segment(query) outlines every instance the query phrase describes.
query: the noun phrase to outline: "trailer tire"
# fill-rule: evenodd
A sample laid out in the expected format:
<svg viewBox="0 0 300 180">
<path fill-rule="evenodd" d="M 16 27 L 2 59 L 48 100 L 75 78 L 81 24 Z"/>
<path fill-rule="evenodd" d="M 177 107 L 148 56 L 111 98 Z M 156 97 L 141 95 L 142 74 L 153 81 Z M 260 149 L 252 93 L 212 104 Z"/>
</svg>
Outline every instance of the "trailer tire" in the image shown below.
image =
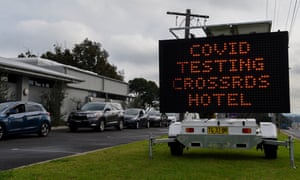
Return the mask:
<svg viewBox="0 0 300 180">
<path fill-rule="evenodd" d="M 171 155 L 177 156 L 181 156 L 183 153 L 184 146 L 180 143 L 178 142 L 173 142 L 169 143 L 169 144 Z"/>
<path fill-rule="evenodd" d="M 264 144 L 263 146 L 266 160 L 267 159 L 276 159 L 277 157 L 277 152 L 278 146 L 276 145 Z"/>
</svg>

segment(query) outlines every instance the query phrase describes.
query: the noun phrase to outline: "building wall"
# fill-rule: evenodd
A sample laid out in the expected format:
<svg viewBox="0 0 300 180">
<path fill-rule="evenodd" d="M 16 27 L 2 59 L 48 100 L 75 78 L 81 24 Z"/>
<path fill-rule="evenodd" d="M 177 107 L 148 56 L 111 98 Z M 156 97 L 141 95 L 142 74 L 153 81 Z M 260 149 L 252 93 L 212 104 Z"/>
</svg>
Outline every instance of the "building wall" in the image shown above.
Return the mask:
<svg viewBox="0 0 300 180">
<path fill-rule="evenodd" d="M 40 87 L 29 85 L 29 78 L 20 76 L 18 81 L 14 83 L 10 82 L 5 82 L 7 85 L 8 89 L 7 100 L 15 100 L 28 101 L 32 101 L 40 103 L 42 103 L 42 95 L 48 94 L 50 90 L 50 88 Z M 24 89 L 28 89 L 28 91 L 29 92 L 25 93 Z"/>
<path fill-rule="evenodd" d="M 109 79 L 104 79 L 104 90 L 102 91 L 107 92 L 114 94 L 125 94 L 127 95 L 129 90 L 128 89 L 128 84 L 117 82 L 119 81 L 107 80 Z"/>
<path fill-rule="evenodd" d="M 102 91 L 103 89 L 103 78 L 99 78 L 96 74 L 88 74 L 83 72 L 77 71 L 70 69 L 68 69 L 67 72 L 67 74 L 77 77 L 79 77 L 84 80 L 84 82 L 78 83 L 72 83 L 68 84 L 69 87 L 78 88 L 87 90 L 98 91 Z"/>
<path fill-rule="evenodd" d="M 34 86 L 29 86 L 29 92 L 28 99 L 31 101 L 42 103 L 42 101 L 45 100 L 41 97 L 44 95 L 49 94 L 49 93 L 51 89 L 49 88 L 40 87 Z M 47 106 L 46 108 L 48 108 Z"/>
<path fill-rule="evenodd" d="M 8 85 L 8 95 L 7 96 L 8 100 L 16 100 L 17 92 L 16 91 L 17 87 L 16 83 L 11 83 L 7 82 L 6 84 Z"/>
<path fill-rule="evenodd" d="M 124 82 L 112 79 L 102 76 L 100 76 L 94 73 L 87 73 L 70 69 L 67 69 L 67 74 L 77 77 L 79 77 L 84 80 L 86 81 L 79 83 L 68 84 L 69 87 L 84 89 L 91 91 L 104 92 L 112 94 L 116 94 L 126 96 L 128 93 L 128 84 Z"/>
</svg>

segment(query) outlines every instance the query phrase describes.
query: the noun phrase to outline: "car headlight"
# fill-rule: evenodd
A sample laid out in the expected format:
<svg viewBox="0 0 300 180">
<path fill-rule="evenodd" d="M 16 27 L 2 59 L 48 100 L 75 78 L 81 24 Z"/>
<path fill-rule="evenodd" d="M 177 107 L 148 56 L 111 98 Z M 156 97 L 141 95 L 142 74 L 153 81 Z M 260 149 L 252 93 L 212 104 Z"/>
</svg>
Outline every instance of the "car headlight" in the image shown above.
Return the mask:
<svg viewBox="0 0 300 180">
<path fill-rule="evenodd" d="M 92 114 L 87 114 L 87 118 L 93 118 L 97 117 L 97 113 L 90 113 Z"/>
</svg>

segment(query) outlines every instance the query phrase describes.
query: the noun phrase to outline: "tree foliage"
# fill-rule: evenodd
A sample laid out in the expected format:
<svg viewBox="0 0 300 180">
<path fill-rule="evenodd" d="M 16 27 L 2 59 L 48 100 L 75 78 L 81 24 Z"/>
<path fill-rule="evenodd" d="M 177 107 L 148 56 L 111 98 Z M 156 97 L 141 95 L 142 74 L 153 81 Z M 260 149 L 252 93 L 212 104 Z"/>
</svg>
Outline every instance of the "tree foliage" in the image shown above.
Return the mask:
<svg viewBox="0 0 300 180">
<path fill-rule="evenodd" d="M 28 50 L 24 53 L 22 53 L 18 55 L 18 58 L 26 58 L 37 57 L 37 55 L 33 54 L 32 53 L 30 50 Z"/>
<path fill-rule="evenodd" d="M 0 73 L 0 102 L 6 101 L 8 97 L 7 96 L 8 92 L 8 88 L 7 84 L 5 84 L 2 80 L 2 75 L 3 77 L 5 73 L 1 72 Z"/>
<path fill-rule="evenodd" d="M 100 75 L 106 76 L 111 78 L 123 81 L 124 79 L 123 75 L 118 71 L 116 66 L 109 63 L 108 60 L 109 55 L 107 51 L 103 49 L 100 43 L 91 41 L 86 39 L 79 44 L 75 44 L 74 48 L 72 50 L 68 49 L 63 49 L 61 46 L 57 45 L 54 46 L 54 52 L 48 51 L 40 56 L 43 58 L 50 59 L 60 63 L 77 67 L 86 70 L 94 72 Z"/>
<path fill-rule="evenodd" d="M 153 101 L 159 99 L 159 89 L 155 82 L 153 81 L 147 81 L 146 79 L 142 78 L 136 78 L 134 79 L 129 81 L 129 91 L 130 93 L 134 93 L 136 97 L 135 101 L 139 101 L 134 103 L 139 105 L 140 106 L 147 104 L 152 104 Z"/>
<path fill-rule="evenodd" d="M 52 121 L 52 125 L 55 126 L 60 125 L 62 121 L 61 108 L 63 101 L 65 97 L 65 90 L 66 88 L 64 83 L 60 81 L 55 81 L 53 84 L 53 86 L 50 91 L 49 93 L 46 93 L 41 96 L 43 102 L 42 103 L 47 109 L 50 112 Z"/>
</svg>

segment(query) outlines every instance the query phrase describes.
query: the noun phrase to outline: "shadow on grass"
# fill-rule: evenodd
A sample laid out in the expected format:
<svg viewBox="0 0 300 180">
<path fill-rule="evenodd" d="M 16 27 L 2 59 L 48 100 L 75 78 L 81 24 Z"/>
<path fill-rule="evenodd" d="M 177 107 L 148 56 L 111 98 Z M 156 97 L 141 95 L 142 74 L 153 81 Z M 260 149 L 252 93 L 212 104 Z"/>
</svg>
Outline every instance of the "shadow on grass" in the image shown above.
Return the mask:
<svg viewBox="0 0 300 180">
<path fill-rule="evenodd" d="M 183 154 L 182 156 L 175 156 L 171 155 L 171 153 L 168 147 L 164 147 L 160 146 L 157 150 L 154 150 L 153 154 L 155 158 L 168 156 L 170 158 L 177 158 L 191 160 L 216 160 L 214 159 L 223 160 L 233 161 L 250 160 L 262 160 L 266 159 L 262 150 L 250 149 L 218 149 L 200 148 L 196 148 L 184 149 Z"/>
<path fill-rule="evenodd" d="M 265 159 L 264 156 L 263 152 L 260 150 L 259 149 L 256 153 L 252 150 L 247 151 L 247 150 L 240 151 L 232 150 L 232 151 L 225 149 L 227 150 L 218 150 L 212 149 L 214 150 L 208 150 L 206 149 L 202 151 L 201 150 L 195 151 L 184 151 L 183 155 L 180 157 L 187 159 L 209 159 L 214 160 L 212 159 L 225 160 L 233 161 L 250 160 L 258 160 Z"/>
</svg>

